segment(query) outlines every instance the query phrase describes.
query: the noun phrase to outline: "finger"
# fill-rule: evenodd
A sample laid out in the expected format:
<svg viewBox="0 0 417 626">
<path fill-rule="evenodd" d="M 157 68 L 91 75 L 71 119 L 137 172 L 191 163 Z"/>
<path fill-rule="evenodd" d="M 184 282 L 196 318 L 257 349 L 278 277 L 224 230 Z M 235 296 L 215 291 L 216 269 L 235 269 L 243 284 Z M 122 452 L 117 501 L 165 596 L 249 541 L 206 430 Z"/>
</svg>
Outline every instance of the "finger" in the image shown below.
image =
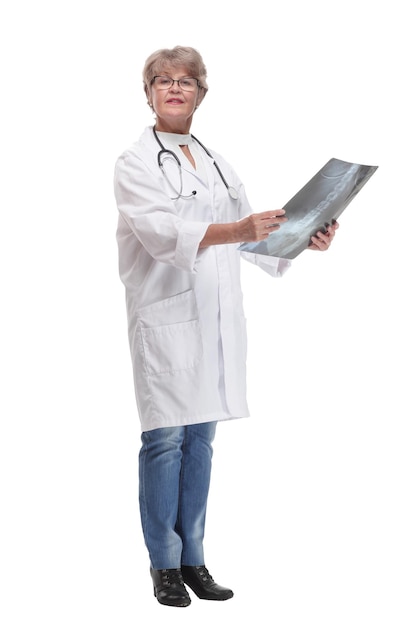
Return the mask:
<svg viewBox="0 0 417 626">
<path fill-rule="evenodd" d="M 327 234 L 322 232 L 323 231 L 319 231 L 314 235 L 312 236 L 312 240 L 313 238 L 320 242 L 325 241 L 328 236 Z"/>
<path fill-rule="evenodd" d="M 321 250 L 325 250 L 329 247 L 330 243 L 329 241 L 323 233 L 319 232 L 317 236 L 312 235 L 311 240 L 312 244 L 317 247 L 315 249 Z"/>
<path fill-rule="evenodd" d="M 332 238 L 335 236 L 335 228 L 332 226 L 328 225 L 327 228 L 327 235 Z"/>
<path fill-rule="evenodd" d="M 278 227 L 288 221 L 288 218 L 287 218 L 283 216 L 281 217 L 275 216 L 274 218 L 269 221 L 271 222 L 268 226 L 268 228 Z"/>
<path fill-rule="evenodd" d="M 284 216 L 285 214 L 285 210 L 283 209 L 279 209 L 275 210 L 267 211 L 265 212 L 257 214 L 260 218 L 265 220 L 272 219 L 280 217 L 280 218 Z"/>
<path fill-rule="evenodd" d="M 333 238 L 335 235 L 335 230 L 330 225 L 326 224 L 326 227 L 325 225 L 326 230 L 321 230 L 316 233 L 316 236 L 321 239 L 321 240 L 330 242 Z"/>
</svg>

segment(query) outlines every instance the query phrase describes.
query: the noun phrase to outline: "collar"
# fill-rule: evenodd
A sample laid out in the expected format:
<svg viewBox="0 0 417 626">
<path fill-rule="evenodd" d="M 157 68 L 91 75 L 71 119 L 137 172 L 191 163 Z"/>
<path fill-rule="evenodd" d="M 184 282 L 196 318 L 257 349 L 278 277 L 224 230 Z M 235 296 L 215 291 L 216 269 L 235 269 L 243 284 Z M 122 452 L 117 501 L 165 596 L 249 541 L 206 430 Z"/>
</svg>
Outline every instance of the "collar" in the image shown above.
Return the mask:
<svg viewBox="0 0 417 626">
<path fill-rule="evenodd" d="M 156 132 L 159 138 L 164 145 L 169 145 L 172 147 L 186 145 L 190 145 L 193 140 L 191 134 L 180 134 L 157 131 Z"/>
</svg>

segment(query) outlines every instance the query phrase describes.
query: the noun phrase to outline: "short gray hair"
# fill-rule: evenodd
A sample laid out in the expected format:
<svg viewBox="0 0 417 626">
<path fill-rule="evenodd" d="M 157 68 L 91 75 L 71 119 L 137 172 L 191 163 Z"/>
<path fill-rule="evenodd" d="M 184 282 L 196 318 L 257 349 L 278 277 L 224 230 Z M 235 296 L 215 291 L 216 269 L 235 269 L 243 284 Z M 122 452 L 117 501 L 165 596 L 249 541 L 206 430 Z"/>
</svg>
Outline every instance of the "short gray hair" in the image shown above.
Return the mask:
<svg viewBox="0 0 417 626">
<path fill-rule="evenodd" d="M 147 59 L 143 71 L 143 79 L 145 92 L 148 93 L 153 79 L 156 75 L 160 75 L 168 67 L 173 67 L 186 66 L 191 76 L 198 79 L 200 87 L 204 90 L 204 95 L 208 90 L 208 86 L 206 81 L 207 71 L 201 55 L 197 50 L 191 47 L 177 46 L 171 49 L 160 49 L 151 54 Z"/>
</svg>

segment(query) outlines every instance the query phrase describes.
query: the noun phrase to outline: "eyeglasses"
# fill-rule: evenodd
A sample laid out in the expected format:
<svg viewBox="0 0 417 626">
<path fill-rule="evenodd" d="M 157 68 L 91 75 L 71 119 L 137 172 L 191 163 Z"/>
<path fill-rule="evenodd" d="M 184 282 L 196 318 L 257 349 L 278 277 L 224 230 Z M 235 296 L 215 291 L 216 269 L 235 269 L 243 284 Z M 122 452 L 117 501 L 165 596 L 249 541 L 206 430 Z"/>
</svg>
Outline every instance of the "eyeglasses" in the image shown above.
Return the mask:
<svg viewBox="0 0 417 626">
<path fill-rule="evenodd" d="M 157 90 L 169 90 L 176 81 L 180 88 L 185 91 L 195 91 L 199 87 L 199 83 L 198 79 L 194 78 L 188 77 L 177 79 L 173 79 L 168 76 L 154 76 L 151 82 Z"/>
</svg>

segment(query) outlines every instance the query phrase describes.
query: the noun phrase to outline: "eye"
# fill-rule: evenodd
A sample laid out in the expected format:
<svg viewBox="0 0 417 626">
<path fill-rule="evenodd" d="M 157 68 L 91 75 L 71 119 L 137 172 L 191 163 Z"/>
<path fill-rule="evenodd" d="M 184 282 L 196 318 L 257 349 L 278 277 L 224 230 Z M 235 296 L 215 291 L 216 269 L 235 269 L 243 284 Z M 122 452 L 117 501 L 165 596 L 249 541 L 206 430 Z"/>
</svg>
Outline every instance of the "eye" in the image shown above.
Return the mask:
<svg viewBox="0 0 417 626">
<path fill-rule="evenodd" d="M 160 76 L 162 77 L 158 77 L 157 81 L 159 85 L 165 86 L 169 86 L 172 82 L 172 80 L 168 77 Z"/>
</svg>

